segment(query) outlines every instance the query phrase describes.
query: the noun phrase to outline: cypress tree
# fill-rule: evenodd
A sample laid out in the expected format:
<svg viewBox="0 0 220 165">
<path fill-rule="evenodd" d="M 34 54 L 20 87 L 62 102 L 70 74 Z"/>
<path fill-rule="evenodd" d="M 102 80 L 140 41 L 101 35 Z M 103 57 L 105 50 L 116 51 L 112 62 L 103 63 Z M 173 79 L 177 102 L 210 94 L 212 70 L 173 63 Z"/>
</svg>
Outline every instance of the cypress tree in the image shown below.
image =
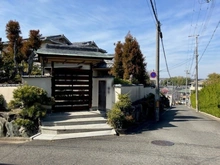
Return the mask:
<svg viewBox="0 0 220 165">
<path fill-rule="evenodd" d="M 114 62 L 113 66 L 111 70 L 111 74 L 118 78 L 122 79 L 127 80 L 131 79 L 131 82 L 136 84 L 140 83 L 145 85 L 147 81 L 150 78 L 147 76 L 146 67 L 146 63 L 144 63 L 144 58 L 139 45 L 136 39 L 128 32 L 128 33 L 125 37 L 125 41 L 124 43 L 118 42 L 115 49 L 115 53 Z"/>
<path fill-rule="evenodd" d="M 146 67 L 146 63 L 144 63 L 144 59 L 145 60 L 142 53 L 140 49 L 140 47 L 136 39 L 135 39 L 129 32 L 125 38 L 125 42 L 123 48 L 123 62 L 124 74 L 123 78 L 125 79 L 129 79 L 132 74 L 132 83 L 139 83 L 146 84 L 146 78 L 147 80 L 145 65 Z"/>
<path fill-rule="evenodd" d="M 127 80 L 129 79 L 131 74 L 133 74 L 129 71 L 131 70 L 130 67 L 132 67 L 131 59 L 132 55 L 131 56 L 132 48 L 132 42 L 134 41 L 133 37 L 130 33 L 130 32 L 126 35 L 125 39 L 125 43 L 123 45 L 123 64 L 124 72 L 123 79 Z"/>
<path fill-rule="evenodd" d="M 123 79 L 123 75 L 124 73 L 122 60 L 123 50 L 123 45 L 119 40 L 118 43 L 116 45 L 115 49 L 114 62 L 113 67 L 111 69 L 110 73 L 116 77 L 122 79 Z"/>
</svg>

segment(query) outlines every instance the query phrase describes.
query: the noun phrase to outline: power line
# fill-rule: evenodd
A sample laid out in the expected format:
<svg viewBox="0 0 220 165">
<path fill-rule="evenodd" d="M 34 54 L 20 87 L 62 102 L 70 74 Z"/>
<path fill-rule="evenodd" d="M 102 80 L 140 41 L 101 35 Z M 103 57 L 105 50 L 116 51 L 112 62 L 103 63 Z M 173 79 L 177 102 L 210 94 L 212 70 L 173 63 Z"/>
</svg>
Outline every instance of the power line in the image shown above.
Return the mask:
<svg viewBox="0 0 220 165">
<path fill-rule="evenodd" d="M 163 52 L 166 65 L 166 68 L 169 76 L 171 79 L 171 77 L 168 66 L 167 62 L 166 55 L 164 47 L 163 39 L 162 35 L 162 31 L 161 33 L 161 38 L 160 36 L 161 40 L 161 41 Z"/>
<path fill-rule="evenodd" d="M 213 32 L 211 37 L 203 52 L 201 56 L 200 57 L 199 61 L 200 61 L 208 47 L 217 29 L 220 23 L 220 21 L 219 21 L 214 31 Z"/>
<path fill-rule="evenodd" d="M 148 1 L 149 0 L 146 0 L 148 5 L 149 9 L 151 11 L 151 7 Z M 153 21 L 155 21 L 154 17 L 152 12 L 151 12 L 150 12 L 152 17 Z M 155 22 L 155 24 L 156 24 L 156 23 Z"/>
<path fill-rule="evenodd" d="M 179 62 L 181 63 L 176 63 L 176 64 L 169 67 L 169 70 L 175 69 L 184 65 L 190 61 L 192 60 L 190 59 L 186 59 L 186 60 Z M 163 70 L 159 70 L 162 71 L 166 69 L 161 69 Z"/>
<path fill-rule="evenodd" d="M 151 5 L 153 12 L 155 18 L 157 23 L 159 22 L 158 17 L 157 19 L 157 14 L 156 14 L 154 6 L 152 0 L 150 0 Z"/>
<path fill-rule="evenodd" d="M 157 11 L 156 1 L 154 0 L 154 4 L 156 13 L 156 16 L 158 14 Z"/>
</svg>

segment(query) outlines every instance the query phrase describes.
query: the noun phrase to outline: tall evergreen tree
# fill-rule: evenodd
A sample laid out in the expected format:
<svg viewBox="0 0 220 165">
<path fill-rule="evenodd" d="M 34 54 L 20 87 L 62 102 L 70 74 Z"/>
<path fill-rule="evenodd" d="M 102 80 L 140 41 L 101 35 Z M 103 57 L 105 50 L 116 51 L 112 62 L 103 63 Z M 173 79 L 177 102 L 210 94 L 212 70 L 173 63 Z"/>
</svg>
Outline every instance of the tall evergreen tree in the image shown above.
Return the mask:
<svg viewBox="0 0 220 165">
<path fill-rule="evenodd" d="M 118 43 L 117 43 L 115 48 L 114 63 L 112 69 L 111 67 L 111 71 L 110 73 L 116 77 L 122 79 L 123 79 L 123 75 L 124 73 L 122 60 L 123 50 L 123 45 L 119 40 Z"/>
<path fill-rule="evenodd" d="M 132 53 L 131 55 L 132 49 L 132 44 L 134 40 L 133 36 L 130 33 L 130 32 L 126 35 L 125 39 L 125 43 L 123 45 L 123 64 L 124 72 L 123 79 L 128 80 L 129 80 L 132 73 L 130 71 L 130 67 L 132 67 L 132 63 L 131 61 Z"/>
<path fill-rule="evenodd" d="M 6 28 L 6 35 L 9 41 L 8 49 L 13 52 L 14 65 L 15 65 L 14 75 L 12 76 L 15 76 L 17 74 L 18 70 L 18 65 L 21 61 L 22 57 L 20 51 L 20 50 L 22 46 L 22 37 L 20 36 L 21 32 L 19 23 L 17 21 L 13 21 L 11 20 L 7 23 Z"/>
<path fill-rule="evenodd" d="M 118 78 L 120 78 L 126 80 L 132 80 L 132 83 L 139 83 L 146 84 L 149 77 L 147 76 L 146 67 L 146 63 L 143 61 L 145 60 L 142 53 L 141 52 L 140 47 L 137 41 L 129 32 L 126 36 L 125 38 L 125 42 L 124 43 L 118 42 L 115 49 L 115 53 L 114 62 L 113 66 L 111 70 L 111 74 Z"/>
<path fill-rule="evenodd" d="M 129 73 L 133 75 L 134 80 L 137 80 L 137 83 L 146 84 L 146 70 L 145 66 L 146 68 L 146 63 L 143 61 L 145 60 L 142 53 L 140 49 L 140 47 L 137 41 L 136 40 L 135 38 L 132 44 L 131 59 L 131 64 L 132 64 L 130 68 L 129 69 Z"/>
<path fill-rule="evenodd" d="M 129 79 L 131 78 L 133 83 L 139 83 L 146 84 L 146 78 L 147 80 L 146 71 L 146 63 L 143 61 L 145 60 L 142 53 L 140 49 L 140 47 L 136 39 L 135 39 L 129 32 L 125 38 L 125 41 L 123 49 L 123 60 L 124 74 L 123 78 L 125 79 Z"/>
<path fill-rule="evenodd" d="M 30 76 L 33 66 L 33 62 L 35 54 L 35 51 L 40 48 L 42 42 L 40 38 L 41 38 L 41 34 L 39 32 L 41 31 L 37 30 L 30 30 L 28 42 L 29 49 L 31 50 L 31 54 L 28 55 L 28 59 L 27 61 L 29 66 L 28 69 L 28 73 Z"/>
</svg>

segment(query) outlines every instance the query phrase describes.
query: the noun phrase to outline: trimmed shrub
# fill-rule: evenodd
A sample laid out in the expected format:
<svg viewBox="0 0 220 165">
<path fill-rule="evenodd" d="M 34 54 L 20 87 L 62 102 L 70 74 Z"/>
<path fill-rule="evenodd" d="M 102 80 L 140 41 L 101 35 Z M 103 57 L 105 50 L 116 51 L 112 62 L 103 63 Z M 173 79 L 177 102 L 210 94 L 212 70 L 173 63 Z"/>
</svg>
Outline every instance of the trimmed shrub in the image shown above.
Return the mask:
<svg viewBox="0 0 220 165">
<path fill-rule="evenodd" d="M 130 126 L 134 123 L 134 121 L 131 110 L 132 110 L 132 104 L 128 94 L 120 94 L 118 95 L 119 101 L 115 103 L 114 107 L 109 111 L 107 115 L 108 117 L 108 123 L 113 127 L 116 129 L 128 128 Z"/>
<path fill-rule="evenodd" d="M 27 134 L 30 136 L 38 132 L 39 128 L 39 124 L 40 118 L 44 117 L 46 114 L 46 109 L 42 106 L 43 104 L 50 105 L 52 101 L 52 98 L 47 97 L 47 92 L 41 88 L 34 86 L 25 85 L 17 88 L 13 93 L 14 100 L 10 102 L 11 107 L 20 107 L 22 104 L 23 106 L 19 114 L 19 116 L 15 121 L 17 125 L 25 127 L 27 131 Z"/>
<path fill-rule="evenodd" d="M 5 99 L 3 95 L 1 93 L 0 96 L 0 110 L 6 110 L 5 105 Z"/>
<path fill-rule="evenodd" d="M 15 91 L 14 89 L 13 95 L 14 99 L 23 103 L 24 107 L 28 107 L 32 106 L 36 102 L 44 104 L 48 102 L 47 92 L 41 88 L 34 86 L 26 85 L 25 85 L 18 87 Z"/>
<path fill-rule="evenodd" d="M 115 103 L 115 106 L 118 108 L 126 114 L 130 114 L 129 110 L 131 109 L 132 103 L 130 99 L 128 94 L 119 94 L 118 97 L 119 101 Z"/>
<path fill-rule="evenodd" d="M 108 122 L 113 128 L 118 129 L 122 128 L 123 127 L 123 123 L 125 119 L 125 117 L 123 113 L 119 108 L 115 107 L 113 107 L 113 109 L 109 111 L 107 115 L 108 117 Z"/>
<path fill-rule="evenodd" d="M 114 84 L 119 84 L 128 85 L 132 83 L 128 80 L 121 79 L 119 78 L 114 78 Z"/>
<path fill-rule="evenodd" d="M 4 103 L 4 97 L 1 93 L 0 95 L 0 105 L 3 105 Z"/>
</svg>

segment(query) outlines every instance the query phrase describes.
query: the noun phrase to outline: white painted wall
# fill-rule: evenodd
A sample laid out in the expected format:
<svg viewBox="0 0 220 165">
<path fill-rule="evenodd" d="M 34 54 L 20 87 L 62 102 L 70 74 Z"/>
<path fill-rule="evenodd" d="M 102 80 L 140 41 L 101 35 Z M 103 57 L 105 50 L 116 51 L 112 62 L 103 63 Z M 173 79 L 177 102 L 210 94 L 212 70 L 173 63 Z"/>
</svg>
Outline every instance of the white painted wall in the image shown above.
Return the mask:
<svg viewBox="0 0 220 165">
<path fill-rule="evenodd" d="M 129 85 L 123 86 L 119 84 L 113 84 L 113 77 L 99 78 L 101 77 L 93 77 L 92 96 L 92 108 L 98 108 L 98 87 L 99 83 L 97 83 L 101 80 L 106 81 L 106 108 L 107 110 L 112 109 L 113 105 L 118 101 L 118 94 L 124 94 L 128 93 L 130 96 L 132 102 L 143 98 L 149 94 L 150 93 L 156 94 L 155 93 L 155 88 L 148 87 L 146 88 L 145 89 L 143 85 Z M 43 76 L 45 77 L 27 77 L 23 78 L 23 82 L 28 83 L 26 84 L 36 86 L 42 88 L 47 91 L 49 97 L 50 95 L 51 97 L 51 77 L 47 77 Z M 4 94 L 3 95 L 7 103 L 11 100 L 13 99 L 13 91 L 18 87 L 4 87 L 0 86 L 0 94 Z"/>
<path fill-rule="evenodd" d="M 36 86 L 42 88 L 47 91 L 48 97 L 51 97 L 51 77 L 49 76 L 39 76 L 35 77 L 31 76 L 29 77 L 22 77 L 22 83 L 25 84 L 25 83 L 29 85 Z"/>
<path fill-rule="evenodd" d="M 7 103 L 9 103 L 12 99 L 13 101 L 13 92 L 16 88 L 17 90 L 18 85 L 13 86 L 5 85 L 1 85 L 0 88 L 0 94 L 2 94 L 3 95 L 6 102 Z"/>
<path fill-rule="evenodd" d="M 98 108 L 98 94 L 99 90 L 98 92 L 99 86 L 98 88 L 99 82 L 100 81 L 106 81 L 106 109 L 111 109 L 113 104 L 113 96 L 112 98 L 114 90 L 113 89 L 113 79 L 114 81 L 113 77 L 109 77 L 103 78 L 95 77 L 93 78 L 92 95 L 92 108 Z"/>
<path fill-rule="evenodd" d="M 114 87 L 114 102 L 112 103 L 116 103 L 118 100 L 118 94 L 129 94 L 130 97 L 132 102 L 139 100 L 145 97 L 150 93 L 156 94 L 155 93 L 155 88 L 147 87 L 145 88 L 142 84 L 140 85 L 127 85 L 115 84 Z"/>
</svg>

